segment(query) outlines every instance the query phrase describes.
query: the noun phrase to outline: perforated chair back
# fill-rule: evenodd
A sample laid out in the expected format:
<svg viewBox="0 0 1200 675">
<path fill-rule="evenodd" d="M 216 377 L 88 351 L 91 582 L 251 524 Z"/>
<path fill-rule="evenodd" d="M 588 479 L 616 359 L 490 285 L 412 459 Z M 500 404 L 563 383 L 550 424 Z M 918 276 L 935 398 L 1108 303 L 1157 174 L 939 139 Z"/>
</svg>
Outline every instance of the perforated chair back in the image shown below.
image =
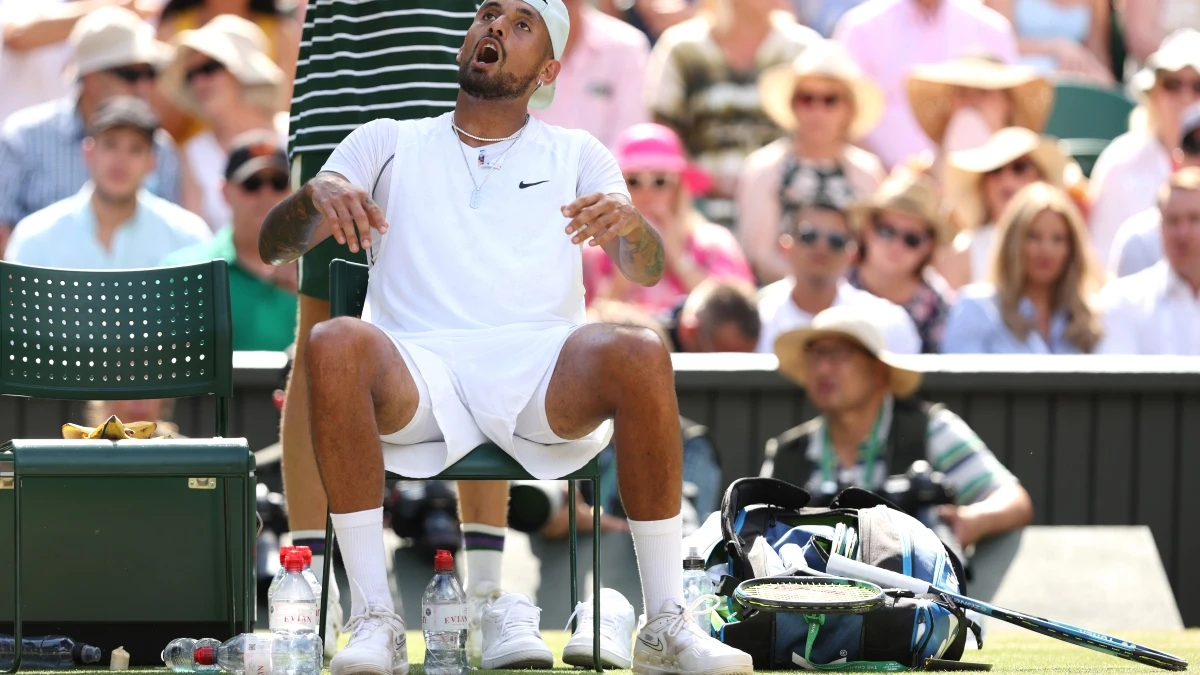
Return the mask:
<svg viewBox="0 0 1200 675">
<path fill-rule="evenodd" d="M 355 317 L 361 316 L 365 303 L 369 277 L 369 268 L 365 265 L 335 258 L 330 265 L 330 317 L 350 316 Z"/>
<path fill-rule="evenodd" d="M 228 400 L 232 393 L 232 324 L 228 294 L 227 263 L 221 259 L 187 266 L 120 271 L 85 271 L 34 267 L 0 261 L 0 394 L 72 400 L 173 398 L 206 395 L 218 396 L 216 435 L 227 434 Z"/>
</svg>

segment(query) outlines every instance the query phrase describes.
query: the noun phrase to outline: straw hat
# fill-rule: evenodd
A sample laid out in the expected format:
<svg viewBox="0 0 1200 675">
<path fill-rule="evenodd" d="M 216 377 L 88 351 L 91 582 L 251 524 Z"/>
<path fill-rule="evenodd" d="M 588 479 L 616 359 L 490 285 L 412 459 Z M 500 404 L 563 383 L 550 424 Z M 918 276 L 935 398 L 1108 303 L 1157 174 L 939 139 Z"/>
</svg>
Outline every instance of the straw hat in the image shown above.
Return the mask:
<svg viewBox="0 0 1200 675">
<path fill-rule="evenodd" d="M 677 134 L 671 128 L 655 123 L 639 123 L 627 129 L 619 135 L 614 145 L 613 154 L 621 171 L 626 174 L 641 172 L 659 172 L 679 175 L 694 196 L 704 195 L 711 189 L 713 182 L 711 175 L 688 161 L 684 147 Z"/>
<path fill-rule="evenodd" d="M 171 58 L 171 48 L 156 39 L 153 27 L 130 10 L 117 7 L 108 7 L 94 10 L 78 21 L 69 36 L 69 42 L 74 51 L 74 58 L 65 75 L 71 80 L 93 72 L 144 63 L 159 68 Z"/>
<path fill-rule="evenodd" d="M 225 14 L 214 18 L 199 29 L 182 31 L 171 40 L 176 49 L 174 57 L 160 78 L 160 85 L 165 93 L 184 108 L 196 115 L 203 114 L 186 81 L 185 62 L 189 50 L 203 53 L 222 65 L 244 88 L 244 98 L 249 104 L 271 110 L 277 107 L 280 86 L 284 80 L 284 74 L 268 55 L 269 45 L 267 36 L 256 24 L 235 15 Z"/>
<path fill-rule="evenodd" d="M 914 216 L 932 225 L 937 245 L 949 243 L 954 237 L 953 229 L 942 213 L 936 185 L 930 177 L 922 173 L 901 168 L 892 172 L 871 197 L 852 206 L 849 211 L 852 226 L 856 232 L 860 232 L 875 214 L 882 210 L 894 211 Z"/>
<path fill-rule="evenodd" d="M 909 104 L 918 123 L 930 139 L 940 144 L 952 115 L 953 91 L 955 87 L 989 90 L 1011 90 L 1014 109 L 1013 125 L 1040 131 L 1044 128 L 1053 106 L 1054 92 L 1052 85 L 1030 68 L 1009 65 L 985 56 L 966 56 L 936 64 L 916 66 L 912 69 L 907 82 Z"/>
<path fill-rule="evenodd" d="M 918 389 L 922 380 L 922 372 L 903 367 L 901 359 L 886 349 L 883 334 L 872 320 L 870 311 L 858 306 L 842 305 L 829 308 L 817 314 L 808 328 L 792 330 L 781 334 L 774 343 L 774 350 L 779 362 L 780 372 L 802 386 L 807 386 L 808 375 L 805 353 L 809 345 L 820 338 L 831 337 L 845 338 L 855 342 L 874 357 L 888 366 L 891 372 L 890 387 L 893 394 L 902 398 L 910 396 Z"/>
<path fill-rule="evenodd" d="M 796 81 L 803 77 L 823 77 L 838 80 L 849 88 L 854 99 L 855 115 L 849 129 L 849 136 L 854 140 L 867 133 L 878 124 L 884 114 L 885 100 L 882 90 L 865 76 L 845 47 L 830 40 L 824 40 L 808 47 L 791 63 L 774 66 L 763 73 L 759 81 L 759 91 L 763 109 L 770 119 L 782 128 L 792 131 L 797 125 L 793 104 L 793 98 Z"/>
<path fill-rule="evenodd" d="M 1147 57 L 1144 67 L 1134 76 L 1133 83 L 1135 90 L 1142 94 L 1150 91 L 1155 85 L 1158 72 L 1177 72 L 1189 67 L 1200 73 L 1200 32 L 1190 28 L 1176 30 L 1165 38 L 1156 52 Z"/>
<path fill-rule="evenodd" d="M 1061 189 L 1063 185 L 1064 172 L 1069 160 L 1052 137 L 1040 135 L 1028 129 L 1019 127 L 1009 127 L 994 133 L 984 145 L 976 148 L 951 153 L 948 157 L 945 179 L 947 195 L 962 223 L 971 226 L 982 224 L 985 217 L 985 208 L 979 188 L 983 175 L 1005 166 L 1022 157 L 1029 156 L 1042 174 L 1044 182 Z"/>
</svg>

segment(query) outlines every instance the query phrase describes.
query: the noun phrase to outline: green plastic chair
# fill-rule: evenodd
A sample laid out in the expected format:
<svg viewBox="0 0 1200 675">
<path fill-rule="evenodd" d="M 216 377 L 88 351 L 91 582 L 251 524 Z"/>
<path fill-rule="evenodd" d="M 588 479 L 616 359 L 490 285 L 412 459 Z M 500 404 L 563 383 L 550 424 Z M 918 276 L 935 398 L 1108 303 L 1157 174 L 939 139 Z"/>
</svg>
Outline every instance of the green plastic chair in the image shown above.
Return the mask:
<svg viewBox="0 0 1200 675">
<path fill-rule="evenodd" d="M 1061 146 L 1067 154 L 1078 162 L 1085 176 L 1089 176 L 1097 158 L 1110 141 L 1127 131 L 1129 117 L 1135 104 L 1119 89 L 1072 82 L 1055 84 L 1055 103 L 1044 133 L 1061 139 Z"/>
<path fill-rule="evenodd" d="M 0 262 L 0 394 L 67 400 L 115 400 L 215 396 L 214 439 L 86 440 L 12 440 L 0 448 L 0 513 L 11 507 L 12 519 L 0 518 L 0 541 L 11 523 L 14 634 L 18 651 L 9 673 L 21 668 L 23 623 L 80 626 L 143 652 L 137 662 L 148 665 L 165 643 L 157 633 L 186 627 L 231 635 L 252 630 L 255 602 L 253 555 L 256 530 L 254 459 L 245 439 L 227 439 L 232 391 L 232 330 L 226 261 L 215 260 L 181 267 L 101 272 L 43 268 Z M 34 562 L 22 559 L 25 545 L 39 556 Z M 32 602 L 34 619 L 22 608 Z M 160 645 L 149 654 L 146 642 Z M 67 574 L 87 585 L 72 584 Z"/>
<path fill-rule="evenodd" d="M 430 480 L 530 480 L 535 479 L 520 464 L 496 445 L 489 443 L 477 447 L 456 463 Z M 330 265 L 330 317 L 349 316 L 360 316 L 364 305 L 369 276 L 367 266 L 335 258 Z M 569 538 L 571 581 L 571 608 L 578 603 L 577 553 L 577 532 L 575 508 L 576 496 L 576 480 L 591 480 L 594 494 L 600 494 L 601 473 L 598 459 L 594 458 L 578 471 L 561 478 L 568 481 Z M 593 667 L 598 672 L 602 671 L 599 648 L 600 636 L 600 508 L 593 508 Z M 321 607 L 326 608 L 328 604 L 328 591 L 331 571 L 333 530 L 331 519 L 327 519 Z M 388 479 L 408 478 L 388 471 Z M 319 631 L 324 640 L 325 621 L 321 620 Z"/>
</svg>

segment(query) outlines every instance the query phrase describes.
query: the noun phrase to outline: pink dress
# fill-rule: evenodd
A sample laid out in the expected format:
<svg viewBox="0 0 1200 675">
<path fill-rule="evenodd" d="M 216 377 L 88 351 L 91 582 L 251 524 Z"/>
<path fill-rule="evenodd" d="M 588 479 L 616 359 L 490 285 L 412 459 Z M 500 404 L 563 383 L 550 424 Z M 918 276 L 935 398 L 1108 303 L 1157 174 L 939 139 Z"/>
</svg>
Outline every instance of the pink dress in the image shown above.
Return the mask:
<svg viewBox="0 0 1200 675">
<path fill-rule="evenodd" d="M 744 255 L 735 237 L 727 228 L 712 223 L 702 222 L 695 226 L 687 244 L 687 250 L 698 267 L 706 272 L 709 278 L 716 280 L 734 278 L 754 284 L 754 278 Z M 627 297 L 617 299 L 625 301 L 653 315 L 657 315 L 672 309 L 681 297 L 688 293 L 678 278 L 668 269 L 659 283 L 651 287 L 633 285 Z M 589 306 L 606 282 L 621 273 L 600 247 L 584 246 L 583 271 L 586 301 Z"/>
</svg>

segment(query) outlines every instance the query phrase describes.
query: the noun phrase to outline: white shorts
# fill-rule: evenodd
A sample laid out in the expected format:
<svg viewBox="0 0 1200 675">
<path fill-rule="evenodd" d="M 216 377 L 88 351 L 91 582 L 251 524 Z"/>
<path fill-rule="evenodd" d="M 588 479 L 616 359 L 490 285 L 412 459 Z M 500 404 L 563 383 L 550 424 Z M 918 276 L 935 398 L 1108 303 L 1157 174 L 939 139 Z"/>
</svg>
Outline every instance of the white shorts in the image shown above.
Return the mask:
<svg viewBox="0 0 1200 675">
<path fill-rule="evenodd" d="M 382 329 L 402 356 L 420 396 L 415 414 L 402 430 L 381 436 L 387 470 L 412 478 L 427 478 L 442 472 L 480 444 L 491 441 L 519 462 L 534 478 L 555 479 L 578 470 L 599 453 L 611 437 L 612 423 L 609 419 L 580 439 L 563 439 L 551 430 L 546 411 L 546 395 L 563 345 L 578 326 L 552 326 L 546 329 L 509 331 L 480 338 L 455 336 L 439 339 L 411 335 L 399 336 Z"/>
</svg>

